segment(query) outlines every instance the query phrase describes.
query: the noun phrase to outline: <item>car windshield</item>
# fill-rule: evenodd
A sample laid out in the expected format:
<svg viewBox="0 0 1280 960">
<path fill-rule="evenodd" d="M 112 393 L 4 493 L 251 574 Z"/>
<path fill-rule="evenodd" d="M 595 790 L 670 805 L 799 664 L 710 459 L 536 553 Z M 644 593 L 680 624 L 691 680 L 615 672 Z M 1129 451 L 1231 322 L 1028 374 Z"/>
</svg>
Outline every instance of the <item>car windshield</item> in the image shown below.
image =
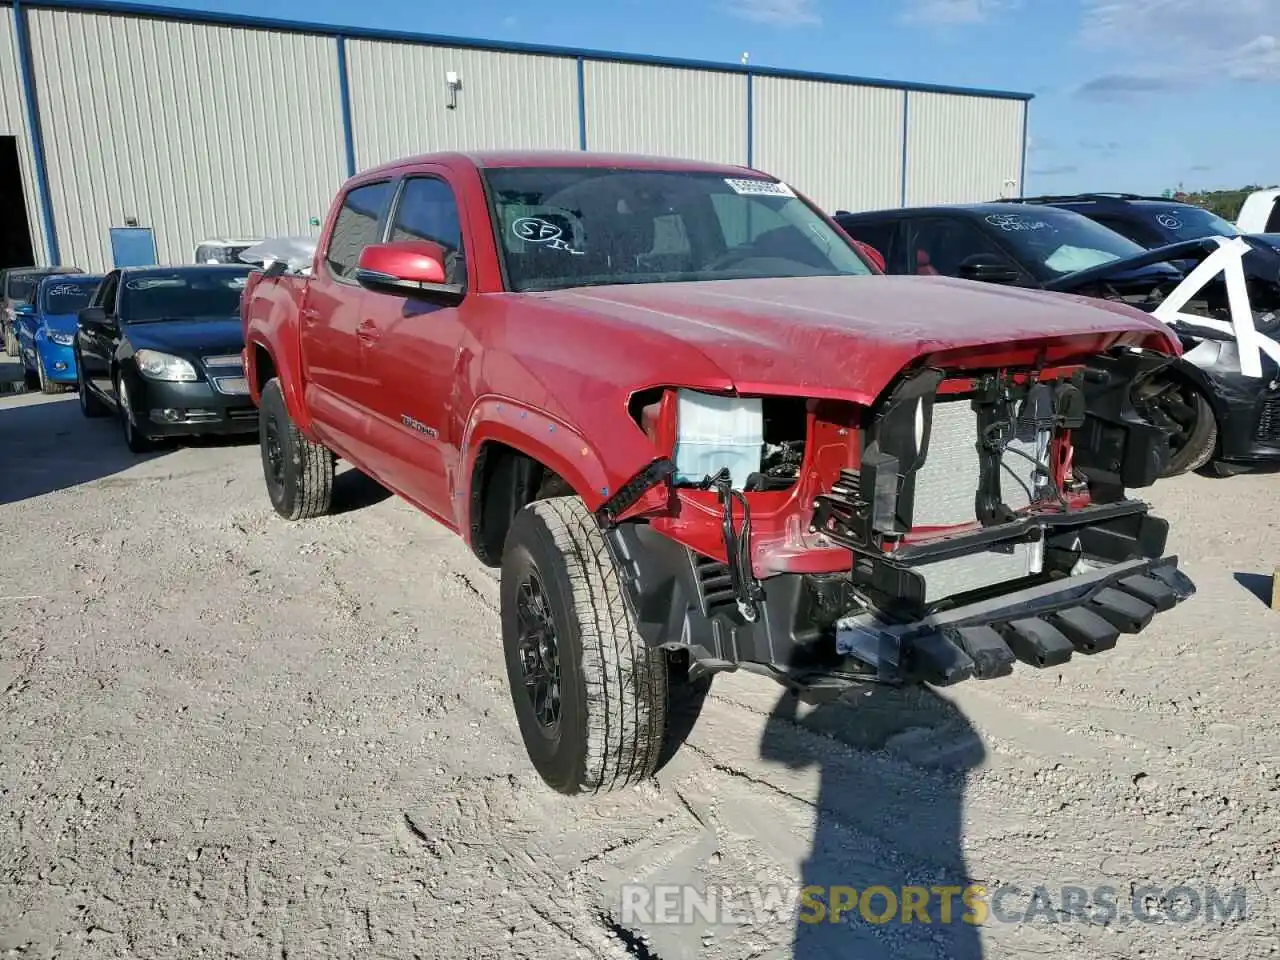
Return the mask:
<svg viewBox="0 0 1280 960">
<path fill-rule="evenodd" d="M 872 271 L 856 253 L 849 240 L 783 184 L 758 177 L 726 178 L 716 173 L 606 168 L 498 168 L 485 171 L 500 252 L 511 291 L 537 291 L 596 285 L 718 280 L 736 278 L 871 275 Z"/>
<path fill-rule="evenodd" d="M 238 315 L 241 295 L 252 268 L 245 264 L 244 270 L 233 267 L 179 270 L 168 273 L 150 273 L 137 276 L 126 276 L 122 285 L 121 318 L 126 323 L 154 322 L 167 320 L 222 319 Z"/>
<path fill-rule="evenodd" d="M 1210 211 L 1190 205 L 1180 205 L 1150 210 L 1150 221 L 1170 243 L 1194 240 L 1212 236 L 1233 237 L 1240 234 L 1234 225 Z"/>
<path fill-rule="evenodd" d="M 85 279 L 61 279 L 43 284 L 43 293 L 41 307 L 42 312 L 49 315 L 62 315 L 75 313 L 87 306 L 101 278 L 87 278 Z"/>
<path fill-rule="evenodd" d="M 42 275 L 38 274 L 17 274 L 7 278 L 5 294 L 6 299 L 19 303 L 26 301 L 32 294 Z"/>
<path fill-rule="evenodd" d="M 1074 272 L 1143 253 L 1145 249 L 1133 241 L 1108 228 L 1074 212 L 1049 208 L 1037 208 L 1025 212 L 988 214 L 985 218 L 988 227 L 996 232 L 1042 280 L 1053 279 Z"/>
</svg>

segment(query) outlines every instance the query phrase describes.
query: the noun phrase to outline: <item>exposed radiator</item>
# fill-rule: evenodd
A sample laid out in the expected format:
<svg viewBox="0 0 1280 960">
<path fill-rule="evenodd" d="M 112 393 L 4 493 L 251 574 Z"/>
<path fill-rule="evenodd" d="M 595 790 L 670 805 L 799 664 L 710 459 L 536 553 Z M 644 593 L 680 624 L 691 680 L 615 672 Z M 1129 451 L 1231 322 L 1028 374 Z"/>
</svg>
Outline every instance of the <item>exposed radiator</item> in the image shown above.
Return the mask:
<svg viewBox="0 0 1280 960">
<path fill-rule="evenodd" d="M 977 520 L 975 498 L 980 478 L 980 465 L 977 447 L 977 416 L 968 399 L 937 400 L 934 405 L 931 435 L 926 461 L 916 475 L 913 526 L 947 526 L 970 523 Z M 1021 510 L 1029 505 L 1035 470 L 1032 461 L 1008 452 L 1004 454 L 1001 487 L 1004 502 L 1013 510 Z M 1029 434 L 1012 440 L 1009 446 L 1033 457 L 1037 454 L 1034 437 Z"/>
</svg>

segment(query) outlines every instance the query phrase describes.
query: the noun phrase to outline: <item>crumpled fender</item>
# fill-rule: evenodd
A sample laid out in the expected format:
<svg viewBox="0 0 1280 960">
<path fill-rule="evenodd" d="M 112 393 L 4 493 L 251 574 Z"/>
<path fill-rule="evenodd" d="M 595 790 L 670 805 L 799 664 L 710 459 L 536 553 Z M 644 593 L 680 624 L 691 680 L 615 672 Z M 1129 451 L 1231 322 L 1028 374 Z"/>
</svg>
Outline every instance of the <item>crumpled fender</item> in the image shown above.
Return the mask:
<svg viewBox="0 0 1280 960">
<path fill-rule="evenodd" d="M 463 434 L 459 471 L 455 481 L 455 512 L 459 530 L 470 530 L 470 491 L 479 454 L 486 442 L 499 442 L 538 461 L 564 479 L 582 499 L 589 510 L 595 512 L 615 491 L 650 464 L 658 455 L 652 443 L 621 405 L 616 424 L 597 432 L 596 442 L 590 441 L 573 426 L 547 412 L 506 397 L 489 395 L 478 399 L 469 414 Z"/>
</svg>

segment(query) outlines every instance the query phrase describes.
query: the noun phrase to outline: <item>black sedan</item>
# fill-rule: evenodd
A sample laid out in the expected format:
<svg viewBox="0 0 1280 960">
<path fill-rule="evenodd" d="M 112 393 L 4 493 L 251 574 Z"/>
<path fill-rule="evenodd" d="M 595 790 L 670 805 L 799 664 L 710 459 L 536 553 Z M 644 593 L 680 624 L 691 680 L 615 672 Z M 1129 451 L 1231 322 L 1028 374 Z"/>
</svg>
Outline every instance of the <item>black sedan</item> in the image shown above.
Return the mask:
<svg viewBox="0 0 1280 960">
<path fill-rule="evenodd" d="M 1218 247 L 1212 237 L 1149 249 L 1082 214 L 1052 206 L 1011 203 L 988 203 L 836 214 L 835 219 L 854 239 L 870 244 L 883 254 L 889 274 L 936 274 L 1123 301 L 1150 312 L 1186 277 L 1184 263 L 1197 264 Z M 1139 383 L 1132 399 L 1142 414 L 1168 431 L 1170 439 L 1170 475 L 1212 465 L 1221 476 L 1257 466 L 1280 464 L 1280 366 L 1263 356 L 1263 377 L 1248 377 L 1241 369 L 1233 340 L 1199 328 L 1174 327 L 1187 351 L 1168 372 Z M 1275 307 L 1280 300 L 1280 285 L 1253 274 L 1248 282 L 1256 329 L 1268 336 L 1278 336 L 1280 322 Z M 1223 320 L 1227 305 L 1225 283 L 1210 282 L 1186 310 Z"/>
<path fill-rule="evenodd" d="M 79 313 L 75 345 L 78 388 L 81 408 L 86 417 L 117 416 L 127 445 L 134 452 L 146 452 L 162 439 L 209 434 L 249 434 L 257 431 L 257 412 L 247 392 L 242 363 L 243 335 L 239 314 L 240 296 L 252 267 L 248 265 L 195 265 L 172 267 L 123 268 L 109 273 L 99 286 L 89 306 Z"/>
</svg>

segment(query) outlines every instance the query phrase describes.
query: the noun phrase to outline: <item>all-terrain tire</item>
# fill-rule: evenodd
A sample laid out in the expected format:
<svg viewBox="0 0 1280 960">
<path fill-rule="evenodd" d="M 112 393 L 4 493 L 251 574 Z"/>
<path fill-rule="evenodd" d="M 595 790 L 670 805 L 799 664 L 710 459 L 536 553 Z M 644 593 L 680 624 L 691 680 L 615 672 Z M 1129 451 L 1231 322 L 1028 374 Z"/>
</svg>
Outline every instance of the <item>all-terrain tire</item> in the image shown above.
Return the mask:
<svg viewBox="0 0 1280 960">
<path fill-rule="evenodd" d="M 501 611 L 504 650 L 513 704 L 524 744 L 535 769 L 548 785 L 562 794 L 601 793 L 633 786 L 653 775 L 661 755 L 667 722 L 667 656 L 662 650 L 649 648 L 636 629 L 608 548 L 594 518 L 579 498 L 570 496 L 535 501 L 521 509 L 512 522 L 502 558 Z M 543 724 L 526 686 L 520 596 L 539 596 L 538 605 L 552 629 L 558 678 L 559 710 L 555 724 Z"/>
<path fill-rule="evenodd" d="M 336 457 L 328 448 L 305 437 L 290 417 L 278 378 L 271 378 L 262 390 L 259 412 L 259 436 L 265 483 L 272 505 L 279 515 L 291 521 L 315 518 L 331 511 Z"/>
<path fill-rule="evenodd" d="M 1218 427 L 1216 417 L 1212 406 L 1206 397 L 1197 390 L 1192 390 L 1190 395 L 1194 398 L 1196 409 L 1196 424 L 1186 443 L 1172 456 L 1165 477 L 1173 476 L 1201 469 L 1212 457 L 1216 448 L 1218 439 Z"/>
</svg>

